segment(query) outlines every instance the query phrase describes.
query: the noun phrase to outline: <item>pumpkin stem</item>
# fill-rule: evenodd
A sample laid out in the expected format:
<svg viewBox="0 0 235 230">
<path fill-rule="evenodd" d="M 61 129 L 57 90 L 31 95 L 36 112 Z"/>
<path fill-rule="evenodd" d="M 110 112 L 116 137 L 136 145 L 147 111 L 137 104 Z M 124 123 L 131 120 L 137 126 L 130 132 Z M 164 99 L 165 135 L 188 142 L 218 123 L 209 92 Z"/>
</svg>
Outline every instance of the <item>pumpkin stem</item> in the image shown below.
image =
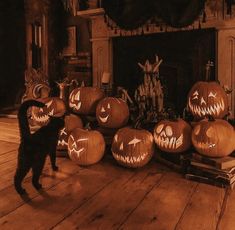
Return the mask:
<svg viewBox="0 0 235 230">
<path fill-rule="evenodd" d="M 213 116 L 209 115 L 206 117 L 208 117 L 208 121 L 213 122 L 211 121 L 215 121 L 215 118 Z"/>
<path fill-rule="evenodd" d="M 141 129 L 141 123 L 142 123 L 144 119 L 145 118 L 141 116 L 137 118 L 133 125 L 133 128 L 136 129 Z"/>
</svg>

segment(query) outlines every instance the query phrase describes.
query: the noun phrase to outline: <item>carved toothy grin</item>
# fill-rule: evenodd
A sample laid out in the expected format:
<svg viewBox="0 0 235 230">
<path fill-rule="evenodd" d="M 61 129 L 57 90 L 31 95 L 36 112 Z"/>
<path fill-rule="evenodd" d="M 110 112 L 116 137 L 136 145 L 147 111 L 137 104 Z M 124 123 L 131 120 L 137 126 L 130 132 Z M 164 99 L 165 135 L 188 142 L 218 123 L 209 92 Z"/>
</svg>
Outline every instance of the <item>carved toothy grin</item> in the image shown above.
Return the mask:
<svg viewBox="0 0 235 230">
<path fill-rule="evenodd" d="M 78 110 L 81 108 L 81 102 L 76 103 L 78 104 L 72 103 L 70 101 L 69 105 L 70 107 L 75 109 Z"/>
<path fill-rule="evenodd" d="M 222 100 L 214 105 L 213 106 L 203 107 L 197 105 L 193 105 L 191 102 L 191 99 L 189 99 L 189 107 L 191 111 L 195 114 L 199 116 L 212 115 L 218 115 L 223 111 L 224 111 L 225 108 L 224 101 Z"/>
<path fill-rule="evenodd" d="M 60 141 L 59 139 L 58 141 L 58 145 L 61 146 L 68 146 L 68 143 L 64 140 Z"/>
<path fill-rule="evenodd" d="M 78 110 L 81 108 L 81 103 L 80 101 L 79 103 L 80 97 L 80 92 L 79 90 L 76 94 L 71 96 L 70 99 L 69 105 L 70 107 L 75 109 Z M 74 100 L 78 101 L 77 103 L 72 103 L 72 102 L 76 101 Z"/>
<path fill-rule="evenodd" d="M 183 135 L 182 133 L 178 139 L 175 137 L 167 137 L 160 135 L 162 134 L 158 135 L 156 134 L 154 135 L 155 141 L 157 144 L 159 146 L 171 149 L 176 149 L 180 147 L 182 145 L 183 141 Z"/>
<path fill-rule="evenodd" d="M 77 150 L 74 148 L 70 149 L 69 148 L 69 153 L 72 157 L 79 158 L 80 158 L 82 154 L 81 154 L 84 150 L 84 148 L 79 149 Z"/>
<path fill-rule="evenodd" d="M 50 117 L 48 116 L 53 116 L 54 114 L 54 109 L 52 109 L 49 113 L 41 116 L 34 113 L 36 112 L 32 111 L 32 118 L 38 122 L 44 123 L 48 121 Z M 38 111 L 42 111 L 42 107 L 41 109 Z"/>
<path fill-rule="evenodd" d="M 135 163 L 139 163 L 145 160 L 145 159 L 148 154 L 146 153 L 142 154 L 138 157 L 132 156 L 123 156 L 119 154 L 113 152 L 113 154 L 114 158 L 118 161 L 120 161 L 124 163 L 128 163 L 130 164 Z"/>
<path fill-rule="evenodd" d="M 198 149 L 199 148 L 203 150 L 205 150 L 216 147 L 216 144 L 209 142 L 197 142 Z"/>
<path fill-rule="evenodd" d="M 100 119 L 102 123 L 106 123 L 109 117 L 109 115 L 105 116 L 107 117 L 103 117 L 99 116 L 99 120 Z"/>
</svg>

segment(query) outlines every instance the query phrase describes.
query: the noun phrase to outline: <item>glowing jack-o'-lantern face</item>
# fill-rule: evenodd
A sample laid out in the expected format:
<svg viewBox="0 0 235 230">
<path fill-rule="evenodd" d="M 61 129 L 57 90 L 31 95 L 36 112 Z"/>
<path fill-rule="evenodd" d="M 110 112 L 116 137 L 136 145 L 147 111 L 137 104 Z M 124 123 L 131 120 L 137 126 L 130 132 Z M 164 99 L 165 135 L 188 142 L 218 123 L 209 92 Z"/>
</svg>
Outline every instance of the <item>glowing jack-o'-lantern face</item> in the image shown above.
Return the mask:
<svg viewBox="0 0 235 230">
<path fill-rule="evenodd" d="M 192 142 L 196 150 L 200 153 L 207 156 L 214 157 L 223 157 L 229 155 L 235 148 L 235 132 L 233 128 L 227 121 L 221 119 L 217 119 L 213 121 L 204 120 L 200 121 L 194 128 L 192 134 Z"/>
<path fill-rule="evenodd" d="M 189 124 L 185 122 L 185 121 L 181 119 L 174 120 L 176 121 L 164 120 L 161 121 L 155 126 L 154 131 L 154 139 L 157 146 L 157 147 L 163 151 L 171 153 L 177 153 L 185 151 L 189 149 L 191 145 L 191 134 L 192 130 Z"/>
<path fill-rule="evenodd" d="M 188 96 L 188 107 L 191 112 L 195 118 L 200 118 L 207 117 L 208 115 L 213 117 L 216 118 L 223 118 L 228 112 L 228 99 L 226 94 L 223 88 L 216 82 L 197 82 L 192 88 L 189 93 Z"/>
<path fill-rule="evenodd" d="M 39 125 L 46 125 L 50 118 L 50 116 L 55 117 L 59 117 L 63 116 L 66 110 L 66 107 L 64 102 L 62 99 L 55 97 L 49 97 L 47 98 L 41 98 L 37 100 L 41 102 L 42 102 L 46 105 L 42 108 L 34 107 L 32 107 L 32 119 Z"/>
<path fill-rule="evenodd" d="M 64 119 L 65 120 L 65 124 L 64 128 L 60 130 L 60 134 L 59 135 L 57 149 L 60 150 L 67 150 L 68 146 L 68 138 L 71 132 L 76 128 L 82 128 L 83 126 L 82 121 L 78 115 L 70 114 L 71 115 L 66 115 Z"/>
<path fill-rule="evenodd" d="M 109 97 L 102 99 L 98 104 L 96 110 L 96 117 L 98 122 L 100 126 L 110 128 L 119 128 L 123 126 L 128 122 L 129 116 L 129 109 L 126 103 L 122 99 L 110 97 Z"/>
<path fill-rule="evenodd" d="M 93 87 L 80 87 L 75 89 L 70 93 L 69 100 L 69 106 L 75 113 L 80 114 L 94 114 L 96 109 L 96 107 L 99 101 L 104 97 L 104 93 L 101 89 Z"/>
<path fill-rule="evenodd" d="M 101 160 L 104 154 L 105 146 L 105 142 L 103 137 L 101 133 L 97 131 L 93 131 L 85 130 L 79 128 L 75 128 L 71 133 L 68 140 L 68 153 L 70 158 L 75 162 L 80 165 L 90 165 L 96 163 Z"/>
<path fill-rule="evenodd" d="M 123 165 L 124 166 L 134 168 L 141 167 L 148 163 L 151 158 L 153 154 L 154 148 L 153 137 L 151 133 L 146 130 L 140 130 L 124 127 L 126 128 L 119 129 L 117 133 L 115 135 L 112 144 L 112 152 L 113 156 L 119 164 Z"/>
</svg>

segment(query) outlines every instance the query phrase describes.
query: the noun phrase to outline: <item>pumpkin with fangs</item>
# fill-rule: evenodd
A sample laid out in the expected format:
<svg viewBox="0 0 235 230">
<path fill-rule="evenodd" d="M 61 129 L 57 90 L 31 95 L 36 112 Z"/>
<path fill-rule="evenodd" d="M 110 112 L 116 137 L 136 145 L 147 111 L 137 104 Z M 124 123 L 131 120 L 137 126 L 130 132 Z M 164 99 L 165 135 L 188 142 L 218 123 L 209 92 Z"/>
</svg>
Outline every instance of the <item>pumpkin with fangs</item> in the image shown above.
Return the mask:
<svg viewBox="0 0 235 230">
<path fill-rule="evenodd" d="M 208 116 L 211 116 L 215 118 L 222 118 L 226 115 L 228 114 L 228 99 L 225 90 L 216 82 L 205 82 L 199 81 L 201 82 L 196 82 L 191 89 L 188 95 L 188 100 L 187 105 L 190 111 L 195 118 L 198 119 L 204 118 Z"/>
<path fill-rule="evenodd" d="M 60 117 L 64 115 L 66 111 L 66 107 L 64 101 L 61 99 L 57 97 L 47 97 L 49 98 L 44 98 L 36 99 L 39 101 L 44 103 L 46 105 L 42 108 L 36 107 L 32 107 L 32 109 L 31 113 L 33 121 L 37 124 L 41 126 L 42 125 L 46 125 L 49 120 L 50 116 L 55 117 Z"/>
<path fill-rule="evenodd" d="M 233 127 L 227 121 L 220 119 L 209 119 L 205 119 L 201 121 L 193 128 L 192 135 L 192 141 L 193 145 L 198 152 L 203 155 L 204 155 L 211 157 L 222 157 L 227 156 L 232 153 L 235 149 L 235 132 Z"/>
<path fill-rule="evenodd" d="M 71 132 L 76 128 L 83 128 L 83 124 L 81 119 L 78 115 L 72 114 L 68 114 L 70 115 L 66 115 L 64 119 L 65 121 L 65 125 L 63 129 L 61 130 L 60 131 L 58 141 L 57 150 L 67 150 L 68 148 L 68 138 Z"/>
<path fill-rule="evenodd" d="M 125 101 L 119 98 L 110 97 L 106 97 L 99 102 L 96 109 L 96 117 L 98 122 L 101 127 L 112 128 L 120 128 L 126 125 L 128 121 L 129 117 L 129 108 Z"/>
<path fill-rule="evenodd" d="M 105 148 L 105 143 L 103 135 L 99 132 L 94 130 L 84 130 L 79 128 L 75 128 L 71 133 L 68 140 L 68 154 L 71 160 L 80 165 L 86 166 L 89 165 L 99 162 L 102 158 L 104 154 Z"/>
<path fill-rule="evenodd" d="M 187 150 L 191 147 L 191 135 L 192 129 L 190 125 L 182 119 L 174 119 L 172 120 L 163 120 L 156 124 L 155 128 L 154 129 L 154 139 L 157 146 L 160 150 L 171 153 L 178 153 L 183 152 Z"/>
<path fill-rule="evenodd" d="M 97 103 L 105 96 L 103 91 L 101 89 L 94 87 L 78 87 L 80 88 L 76 88 L 70 93 L 69 100 L 69 106 L 73 111 L 74 112 L 78 114 L 90 115 L 95 114 Z"/>
<path fill-rule="evenodd" d="M 114 137 L 111 150 L 112 150 L 112 154 L 116 161 L 121 165 L 126 167 L 135 168 L 141 167 L 145 165 L 149 162 L 152 157 L 154 150 L 153 136 L 152 135 L 149 131 L 142 129 L 138 129 L 127 127 L 125 127 L 118 130 Z"/>
</svg>

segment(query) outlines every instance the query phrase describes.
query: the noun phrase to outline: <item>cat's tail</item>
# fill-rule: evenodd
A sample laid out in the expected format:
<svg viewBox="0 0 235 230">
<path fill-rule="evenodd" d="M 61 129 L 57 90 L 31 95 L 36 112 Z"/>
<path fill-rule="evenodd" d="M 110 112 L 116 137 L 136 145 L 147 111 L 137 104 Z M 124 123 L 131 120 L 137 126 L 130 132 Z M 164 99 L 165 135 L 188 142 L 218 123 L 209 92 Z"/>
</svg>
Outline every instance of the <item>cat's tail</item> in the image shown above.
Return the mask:
<svg viewBox="0 0 235 230">
<path fill-rule="evenodd" d="M 30 136 L 30 129 L 28 121 L 28 115 L 27 110 L 32 106 L 40 107 L 44 107 L 45 105 L 44 103 L 34 100 L 28 100 L 24 102 L 23 102 L 20 107 L 18 113 L 19 128 L 21 139 L 22 139 L 26 138 Z"/>
</svg>

